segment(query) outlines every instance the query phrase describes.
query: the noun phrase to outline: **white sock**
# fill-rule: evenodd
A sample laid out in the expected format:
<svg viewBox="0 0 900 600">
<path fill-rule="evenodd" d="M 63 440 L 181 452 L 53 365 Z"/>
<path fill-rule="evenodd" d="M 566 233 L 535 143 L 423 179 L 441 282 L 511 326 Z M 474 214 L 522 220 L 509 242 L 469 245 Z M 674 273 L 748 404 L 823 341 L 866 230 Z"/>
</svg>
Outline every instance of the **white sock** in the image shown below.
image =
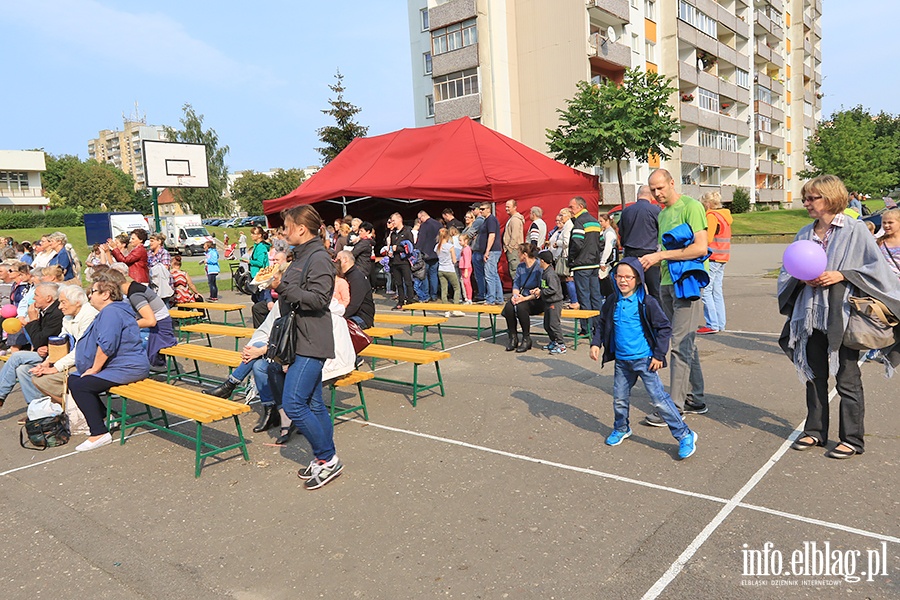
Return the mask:
<svg viewBox="0 0 900 600">
<path fill-rule="evenodd" d="M 325 466 L 330 467 L 332 467 L 336 465 L 338 461 L 338 456 L 334 454 L 333 458 L 325 463 Z"/>
</svg>

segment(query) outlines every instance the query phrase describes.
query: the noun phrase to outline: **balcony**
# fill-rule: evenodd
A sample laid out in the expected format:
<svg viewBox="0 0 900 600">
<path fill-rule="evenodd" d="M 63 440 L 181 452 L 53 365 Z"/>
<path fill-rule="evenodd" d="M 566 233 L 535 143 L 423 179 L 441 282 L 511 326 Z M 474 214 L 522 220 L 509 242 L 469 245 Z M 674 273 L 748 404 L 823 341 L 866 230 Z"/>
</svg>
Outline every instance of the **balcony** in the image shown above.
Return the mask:
<svg viewBox="0 0 900 600">
<path fill-rule="evenodd" d="M 449 1 L 429 9 L 428 13 L 430 30 L 433 30 L 477 16 L 475 0 L 449 0 Z"/>
<path fill-rule="evenodd" d="M 784 66 L 783 58 L 778 50 L 770 47 L 763 42 L 757 41 L 755 47 L 756 55 L 764 59 L 780 68 Z"/>
<path fill-rule="evenodd" d="M 432 57 L 432 77 L 437 77 L 451 73 L 473 68 L 479 66 L 478 53 L 478 45 L 475 44 L 438 55 Z"/>
<path fill-rule="evenodd" d="M 679 79 L 691 85 L 698 85 L 698 75 L 699 69 L 694 65 L 684 62 L 679 62 Z"/>
<path fill-rule="evenodd" d="M 767 160 L 757 160 L 757 172 L 762 174 L 783 176 L 784 174 L 785 168 L 783 164 L 775 161 Z"/>
<path fill-rule="evenodd" d="M 755 19 L 756 25 L 760 25 L 760 29 L 774 36 L 779 39 L 783 39 L 784 35 L 783 29 L 780 24 L 773 20 L 763 12 L 759 10 L 755 10 Z"/>
<path fill-rule="evenodd" d="M 588 56 L 592 59 L 596 59 L 613 65 L 618 67 L 631 68 L 631 49 L 623 44 L 610 41 L 604 34 L 598 33 L 594 33 L 589 36 L 588 45 Z"/>
<path fill-rule="evenodd" d="M 765 189 L 756 189 L 757 199 L 757 203 L 783 203 L 785 200 L 785 190 Z"/>
<path fill-rule="evenodd" d="M 435 124 L 445 123 L 466 116 L 475 119 L 480 118 L 481 114 L 481 94 L 471 94 L 473 95 L 464 96 L 447 100 L 435 102 L 434 106 L 435 116 Z"/>
<path fill-rule="evenodd" d="M 600 187 L 601 191 L 600 202 L 603 205 L 621 205 L 622 201 L 621 197 L 619 184 L 616 182 L 601 182 Z M 630 204 L 636 197 L 636 192 L 634 184 L 624 184 L 625 202 Z"/>
<path fill-rule="evenodd" d="M 589 12 L 597 12 L 601 20 L 606 21 L 612 20 L 615 24 L 624 24 L 630 22 L 628 0 L 586 0 L 586 7 Z"/>
</svg>

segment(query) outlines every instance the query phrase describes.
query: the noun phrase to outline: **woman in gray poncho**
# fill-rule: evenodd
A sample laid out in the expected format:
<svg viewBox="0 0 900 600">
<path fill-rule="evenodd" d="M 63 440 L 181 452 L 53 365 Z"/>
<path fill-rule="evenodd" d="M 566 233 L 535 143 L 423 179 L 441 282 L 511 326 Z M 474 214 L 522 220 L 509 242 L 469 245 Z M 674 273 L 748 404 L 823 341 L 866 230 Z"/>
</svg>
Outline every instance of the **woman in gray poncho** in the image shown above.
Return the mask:
<svg viewBox="0 0 900 600">
<path fill-rule="evenodd" d="M 859 365 L 859 351 L 844 346 L 842 341 L 849 314 L 848 295 L 871 296 L 883 301 L 891 311 L 900 316 L 900 282 L 892 273 L 865 224 L 843 213 L 848 201 L 848 192 L 840 179 L 832 175 L 823 175 L 810 180 L 802 187 L 803 206 L 815 221 L 801 229 L 794 240 L 811 240 L 821 245 L 827 254 L 826 271 L 812 281 L 799 281 L 782 269 L 778 282 L 779 312 L 788 318 L 779 343 L 793 362 L 802 381 L 806 383 L 807 418 L 802 436 L 793 443 L 792 448 L 800 451 L 827 444 L 829 430 L 828 375 L 835 375 L 840 402 L 839 444 L 824 454 L 837 459 L 849 458 L 864 451 L 864 396 Z M 888 374 L 900 363 L 900 348 L 896 346 L 884 352 Z"/>
</svg>

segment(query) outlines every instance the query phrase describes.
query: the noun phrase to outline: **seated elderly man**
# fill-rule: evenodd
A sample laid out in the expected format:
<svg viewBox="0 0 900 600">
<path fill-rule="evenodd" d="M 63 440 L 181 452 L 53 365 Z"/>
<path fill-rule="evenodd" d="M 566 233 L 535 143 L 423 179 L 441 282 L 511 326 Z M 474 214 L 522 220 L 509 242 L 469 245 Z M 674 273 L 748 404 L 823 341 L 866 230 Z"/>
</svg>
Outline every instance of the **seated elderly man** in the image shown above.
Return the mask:
<svg viewBox="0 0 900 600">
<path fill-rule="evenodd" d="M 21 365 L 16 372 L 27 403 L 44 395 L 48 395 L 58 401 L 62 399 L 67 369 L 75 366 L 75 345 L 99 312 L 89 303 L 87 295 L 82 288 L 76 285 L 64 285 L 59 287 L 59 307 L 64 315 L 61 335 L 68 338 L 69 353 L 52 363 L 49 357 L 37 366 Z"/>
<path fill-rule="evenodd" d="M 32 351 L 19 350 L 10 354 L 6 363 L 0 371 L 0 405 L 1 407 L 16 384 L 18 368 L 23 365 L 34 366 L 43 362 L 48 355 L 48 339 L 59 335 L 62 327 L 63 315 L 58 303 L 58 285 L 51 283 L 40 283 L 35 289 L 33 308 L 35 312 L 31 321 L 24 326 Z M 26 401 L 33 399 L 26 397 Z"/>
<path fill-rule="evenodd" d="M 369 328 L 374 325 L 375 307 L 372 292 L 372 288 L 367 277 L 356 264 L 353 254 L 348 251 L 342 251 L 337 254 L 337 259 L 339 271 L 343 277 L 348 283 L 350 291 L 350 300 L 344 312 L 345 317 L 354 321 L 363 329 Z"/>
</svg>

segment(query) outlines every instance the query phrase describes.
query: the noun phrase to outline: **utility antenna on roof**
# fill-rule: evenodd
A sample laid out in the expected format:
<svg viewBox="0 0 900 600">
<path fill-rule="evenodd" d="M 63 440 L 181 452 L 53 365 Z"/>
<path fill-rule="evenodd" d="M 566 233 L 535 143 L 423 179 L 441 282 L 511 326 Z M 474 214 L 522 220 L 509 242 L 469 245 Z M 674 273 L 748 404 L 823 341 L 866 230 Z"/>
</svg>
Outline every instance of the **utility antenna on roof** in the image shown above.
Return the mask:
<svg viewBox="0 0 900 600">
<path fill-rule="evenodd" d="M 139 104 L 137 100 L 135 100 L 133 114 L 127 119 L 132 122 L 139 122 L 146 125 L 146 113 L 142 116 L 140 115 Z M 123 120 L 126 118 L 123 112 Z"/>
</svg>

